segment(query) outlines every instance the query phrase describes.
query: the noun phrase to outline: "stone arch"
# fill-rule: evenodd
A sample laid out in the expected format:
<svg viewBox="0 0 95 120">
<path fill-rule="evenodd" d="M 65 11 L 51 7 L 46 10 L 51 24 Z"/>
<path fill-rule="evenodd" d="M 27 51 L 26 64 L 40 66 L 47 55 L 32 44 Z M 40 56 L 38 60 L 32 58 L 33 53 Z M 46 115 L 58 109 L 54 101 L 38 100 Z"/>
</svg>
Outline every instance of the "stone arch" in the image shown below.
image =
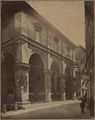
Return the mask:
<svg viewBox="0 0 95 120">
<path fill-rule="evenodd" d="M 43 101 L 44 99 L 45 88 L 45 84 L 44 69 L 44 65 L 42 60 L 39 54 L 35 53 L 34 53 L 30 56 L 29 63 L 30 68 L 29 73 L 29 100 L 32 101 Z"/>
<path fill-rule="evenodd" d="M 60 78 L 60 69 L 59 64 L 55 61 L 53 61 L 51 65 L 51 69 L 50 67 L 51 71 L 51 99 L 54 100 L 60 100 L 61 98 L 61 92 L 60 94 L 61 89 L 60 91 L 61 88 L 60 81 L 61 83 Z"/>
<path fill-rule="evenodd" d="M 2 100 L 1 99 L 2 104 L 7 104 L 14 103 L 15 95 L 15 71 L 14 66 L 15 68 L 15 61 L 14 57 L 11 53 L 7 52 L 8 53 L 4 53 L 4 58 L 1 65 L 1 85 L 2 83 L 1 88 L 1 98 Z"/>
<path fill-rule="evenodd" d="M 37 50 L 33 48 L 31 53 L 29 54 L 28 59 L 28 64 L 29 62 L 30 57 L 34 54 L 38 54 L 40 56 L 41 60 L 42 61 L 44 65 L 44 69 L 46 69 L 46 56 L 47 56 L 45 52 L 45 54 L 39 50 Z"/>
</svg>

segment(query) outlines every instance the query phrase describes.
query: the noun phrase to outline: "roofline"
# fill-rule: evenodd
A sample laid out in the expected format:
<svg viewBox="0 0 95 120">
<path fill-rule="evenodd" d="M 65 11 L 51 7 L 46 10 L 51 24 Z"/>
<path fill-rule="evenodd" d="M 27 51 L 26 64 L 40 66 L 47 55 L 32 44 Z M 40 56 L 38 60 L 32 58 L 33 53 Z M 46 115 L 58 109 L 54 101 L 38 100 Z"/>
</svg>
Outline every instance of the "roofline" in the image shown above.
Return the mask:
<svg viewBox="0 0 95 120">
<path fill-rule="evenodd" d="M 59 34 L 60 37 L 63 38 L 63 41 L 64 41 L 64 39 L 66 39 L 65 42 L 69 42 L 69 44 L 71 44 L 73 47 L 78 47 L 61 32 L 55 26 L 48 22 L 47 20 L 41 15 L 27 1 L 25 1 L 31 7 L 32 10 L 35 10 L 33 11 L 35 14 L 34 14 L 35 16 L 38 17 L 38 19 L 40 19 L 44 24 L 48 25 L 48 27 L 52 28 L 53 31 L 56 32 L 56 34 Z M 39 17 L 38 16 L 39 16 Z M 67 41 L 66 40 L 67 40 Z"/>
<path fill-rule="evenodd" d="M 8 6 L 8 2 L 11 2 L 9 4 L 12 4 L 11 7 L 15 7 L 15 4 L 19 5 L 17 7 L 21 10 L 23 9 L 24 10 L 24 9 L 27 10 L 28 9 L 30 13 L 32 13 L 32 14 L 45 24 L 47 25 L 47 27 L 51 28 L 59 37 L 63 38 L 62 40 L 73 46 L 72 47 L 77 47 L 74 43 L 66 37 L 64 34 L 57 29 L 56 27 L 49 23 L 43 16 L 38 13 L 27 1 L 2 1 L 3 5 L 1 4 L 2 5 L 2 9 L 4 6 Z M 14 5 L 14 6 L 12 6 L 12 5 Z M 33 14 L 34 12 L 35 14 Z M 16 2 L 14 3 L 14 2 Z M 1 11 L 1 12 L 3 12 Z M 26 8 L 27 7 L 27 8 Z M 25 9 L 26 8 L 26 9 Z"/>
</svg>

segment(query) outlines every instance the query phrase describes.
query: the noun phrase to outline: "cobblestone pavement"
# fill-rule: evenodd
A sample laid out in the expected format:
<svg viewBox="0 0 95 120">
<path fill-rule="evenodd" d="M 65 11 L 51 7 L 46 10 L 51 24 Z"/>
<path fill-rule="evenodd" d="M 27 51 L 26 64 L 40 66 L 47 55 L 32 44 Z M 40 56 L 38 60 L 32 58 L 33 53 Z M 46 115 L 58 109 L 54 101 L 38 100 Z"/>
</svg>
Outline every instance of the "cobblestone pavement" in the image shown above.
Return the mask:
<svg viewBox="0 0 95 120">
<path fill-rule="evenodd" d="M 89 119 L 90 117 L 88 112 L 85 108 L 85 112 L 83 115 L 81 112 L 79 103 L 70 103 L 72 104 L 68 104 L 56 106 L 50 108 L 46 108 L 41 110 L 32 111 L 25 113 L 24 113 L 17 115 L 12 116 L 10 117 L 6 117 L 12 119 L 14 118 L 27 119 L 31 118 L 29 119 L 71 119 L 69 118 L 74 119 Z"/>
</svg>

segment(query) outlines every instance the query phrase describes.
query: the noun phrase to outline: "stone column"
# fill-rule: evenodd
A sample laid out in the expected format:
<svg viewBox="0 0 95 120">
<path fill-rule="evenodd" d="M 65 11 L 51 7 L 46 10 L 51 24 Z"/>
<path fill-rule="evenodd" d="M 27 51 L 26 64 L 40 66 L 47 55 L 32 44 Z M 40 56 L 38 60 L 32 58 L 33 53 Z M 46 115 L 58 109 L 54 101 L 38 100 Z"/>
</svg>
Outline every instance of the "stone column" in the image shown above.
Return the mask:
<svg viewBox="0 0 95 120">
<path fill-rule="evenodd" d="M 66 99 L 65 94 L 65 79 L 63 75 L 61 75 L 61 99 L 62 101 Z"/>
<path fill-rule="evenodd" d="M 18 63 L 17 65 L 16 63 L 15 70 L 15 101 L 20 104 L 22 105 L 28 103 L 29 103 L 29 77 L 28 79 L 29 75 L 29 69 L 28 65 L 27 65 L 23 63 Z"/>
<path fill-rule="evenodd" d="M 46 101 L 49 101 L 47 102 L 51 101 L 51 71 L 49 70 L 45 70 L 45 89 L 46 97 Z"/>
</svg>

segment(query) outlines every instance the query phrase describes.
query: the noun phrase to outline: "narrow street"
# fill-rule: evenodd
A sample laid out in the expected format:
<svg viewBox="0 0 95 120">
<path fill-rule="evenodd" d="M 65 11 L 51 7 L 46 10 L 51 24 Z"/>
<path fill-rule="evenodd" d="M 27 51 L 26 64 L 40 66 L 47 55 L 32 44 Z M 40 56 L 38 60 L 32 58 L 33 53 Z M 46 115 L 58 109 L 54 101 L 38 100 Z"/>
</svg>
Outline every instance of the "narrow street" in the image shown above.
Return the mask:
<svg viewBox="0 0 95 120">
<path fill-rule="evenodd" d="M 30 119 L 86 119 L 90 118 L 89 114 L 85 108 L 85 112 L 83 115 L 81 112 L 79 103 L 72 103 L 70 104 L 64 105 L 54 106 L 56 107 L 47 108 L 40 110 L 30 112 L 24 113 L 17 115 L 9 117 L 6 118 L 15 119 L 13 118 L 20 119 L 27 119 L 25 118 Z"/>
<path fill-rule="evenodd" d="M 94 14 L 95 0 L 68 0 L 66 3 L 65 0 L 60 1 L 56 0 L 41 1 L 37 0 L 34 2 L 33 0 L 29 1 L 28 0 L 18 1 L 13 1 L 1 0 L 1 37 L 2 35 L 1 44 L 1 108 L 0 117 L 3 119 L 9 119 L 13 120 L 18 119 L 65 119 L 90 119 L 92 120 L 92 116 L 95 116 L 95 111 L 94 107 L 95 103 L 94 92 L 95 83 L 94 74 L 94 60 L 95 62 L 94 54 L 94 28 Z"/>
</svg>

